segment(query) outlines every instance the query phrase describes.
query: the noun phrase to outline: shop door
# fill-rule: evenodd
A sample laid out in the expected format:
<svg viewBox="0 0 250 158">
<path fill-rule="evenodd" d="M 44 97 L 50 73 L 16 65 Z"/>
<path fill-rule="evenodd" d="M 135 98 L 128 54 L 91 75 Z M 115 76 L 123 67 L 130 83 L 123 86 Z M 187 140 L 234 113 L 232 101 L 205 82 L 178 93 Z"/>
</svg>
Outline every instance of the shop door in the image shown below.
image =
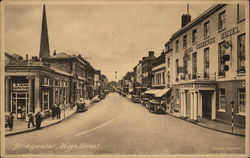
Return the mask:
<svg viewBox="0 0 250 158">
<path fill-rule="evenodd" d="M 210 96 L 212 96 L 212 92 L 210 91 L 202 91 L 202 115 L 204 118 L 211 119 L 211 108 L 212 106 L 211 107 L 212 100 L 211 102 L 212 97 Z"/>
<path fill-rule="evenodd" d="M 28 108 L 28 104 L 29 100 L 28 101 L 29 95 L 28 97 L 28 92 L 11 92 L 11 111 L 18 119 L 25 118 L 25 117 L 29 110 Z"/>
</svg>

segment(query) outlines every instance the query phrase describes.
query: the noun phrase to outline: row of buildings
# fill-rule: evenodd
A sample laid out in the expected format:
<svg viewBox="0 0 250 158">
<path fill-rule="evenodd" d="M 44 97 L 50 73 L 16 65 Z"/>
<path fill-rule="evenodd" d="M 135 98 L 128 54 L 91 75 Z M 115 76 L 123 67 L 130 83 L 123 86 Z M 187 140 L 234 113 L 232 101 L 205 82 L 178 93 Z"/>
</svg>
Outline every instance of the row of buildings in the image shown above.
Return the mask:
<svg viewBox="0 0 250 158">
<path fill-rule="evenodd" d="M 180 113 L 180 116 L 196 121 L 200 118 L 204 118 L 230 123 L 233 114 L 234 123 L 240 126 L 245 126 L 246 104 L 246 72 L 247 68 L 246 61 L 246 55 L 249 55 L 249 50 L 246 46 L 246 28 L 247 18 L 245 12 L 246 4 L 215 4 L 192 21 L 189 13 L 185 14 L 181 17 L 182 24 L 181 28 L 168 39 L 165 44 L 165 48 L 157 58 L 153 51 L 149 51 L 147 57 L 143 57 L 134 68 L 132 72 L 127 73 L 120 82 L 120 84 L 124 92 L 132 92 L 133 94 L 152 93 L 159 97 L 160 96 L 166 97 L 168 104 L 172 98 L 174 104 L 175 112 Z"/>
<path fill-rule="evenodd" d="M 19 55 L 15 54 L 5 53 L 5 112 L 11 112 L 18 118 L 22 118 L 22 113 L 27 113 L 31 111 L 35 112 L 40 111 L 46 115 L 49 115 L 52 104 L 69 106 L 74 104 L 80 98 L 90 99 L 95 95 L 100 95 L 108 81 L 107 77 L 102 74 L 100 70 L 96 70 L 89 62 L 79 55 L 68 55 L 66 52 L 58 53 L 54 51 L 53 55 L 50 55 L 49 42 L 45 6 L 43 8 L 43 14 L 41 36 L 40 50 L 39 57 L 33 56 L 30 59 L 27 53 L 25 60 Z"/>
</svg>

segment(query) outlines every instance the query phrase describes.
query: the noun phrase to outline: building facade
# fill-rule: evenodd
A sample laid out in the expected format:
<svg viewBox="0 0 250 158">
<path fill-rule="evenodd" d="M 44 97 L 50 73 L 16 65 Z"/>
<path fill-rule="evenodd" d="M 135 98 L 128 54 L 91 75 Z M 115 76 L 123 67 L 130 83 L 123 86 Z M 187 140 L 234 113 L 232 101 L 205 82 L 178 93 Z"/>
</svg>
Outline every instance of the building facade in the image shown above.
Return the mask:
<svg viewBox="0 0 250 158">
<path fill-rule="evenodd" d="M 233 110 L 234 120 L 237 125 L 245 126 L 245 120 L 246 99 L 245 80 L 245 61 L 247 53 L 245 49 L 245 38 L 246 34 L 245 29 L 245 6 L 242 4 L 219 4 L 213 6 L 189 23 L 185 25 L 178 31 L 172 35 L 170 42 L 173 48 L 172 50 L 172 66 L 171 70 L 173 91 L 172 94 L 175 98 L 175 105 L 179 108 L 181 116 L 197 121 L 199 117 L 203 117 L 213 120 L 219 120 L 225 122 L 231 122 L 232 108 Z"/>
<path fill-rule="evenodd" d="M 142 87 L 145 88 L 150 88 L 152 84 L 151 85 L 151 80 L 152 76 L 151 75 L 152 63 L 155 58 L 154 53 L 154 51 L 150 51 L 149 50 L 148 55 L 147 57 L 143 57 L 142 60 Z"/>
</svg>

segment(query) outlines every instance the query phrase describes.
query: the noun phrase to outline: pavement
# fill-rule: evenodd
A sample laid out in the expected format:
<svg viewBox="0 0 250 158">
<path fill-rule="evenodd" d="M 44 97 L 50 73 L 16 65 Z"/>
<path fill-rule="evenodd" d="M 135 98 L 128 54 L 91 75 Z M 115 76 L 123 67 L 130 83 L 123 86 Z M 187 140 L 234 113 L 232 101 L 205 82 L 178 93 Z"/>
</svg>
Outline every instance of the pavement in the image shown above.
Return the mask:
<svg viewBox="0 0 250 158">
<path fill-rule="evenodd" d="M 193 122 L 195 121 L 189 119 L 183 118 L 180 116 L 180 112 L 176 112 L 172 113 L 168 113 L 169 115 L 186 121 L 197 125 L 202 127 L 217 131 L 230 134 L 241 136 L 245 137 L 245 128 L 237 126 L 234 125 L 233 131 L 232 132 L 232 128 L 231 124 L 227 124 L 222 122 L 209 120 L 204 118 L 198 118 L 198 120 L 197 122 Z M 129 95 L 125 96 L 129 99 L 131 99 L 131 95 Z"/>
<path fill-rule="evenodd" d="M 29 129 L 28 126 L 28 122 L 22 119 L 15 119 L 13 123 L 13 129 L 11 130 L 10 131 L 8 127 L 6 128 L 5 129 L 5 136 L 10 136 L 23 133 L 31 132 L 37 130 L 34 126 L 33 128 L 31 124 Z M 76 107 L 75 105 L 72 109 L 68 108 L 64 110 L 61 111 L 61 119 L 57 119 L 57 118 L 52 119 L 52 117 L 51 117 L 44 119 L 43 120 L 41 124 L 41 128 L 43 128 L 51 126 L 61 122 L 66 119 L 72 116 L 76 111 Z M 87 108 L 88 106 L 89 108 L 92 104 L 90 100 L 85 100 Z"/>
</svg>

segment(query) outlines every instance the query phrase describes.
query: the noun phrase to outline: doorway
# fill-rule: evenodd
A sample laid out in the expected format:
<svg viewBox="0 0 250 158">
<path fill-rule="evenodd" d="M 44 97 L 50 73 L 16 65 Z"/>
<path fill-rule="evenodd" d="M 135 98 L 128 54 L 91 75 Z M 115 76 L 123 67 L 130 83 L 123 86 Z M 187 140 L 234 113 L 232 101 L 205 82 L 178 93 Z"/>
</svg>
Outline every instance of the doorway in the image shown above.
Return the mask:
<svg viewBox="0 0 250 158">
<path fill-rule="evenodd" d="M 28 92 L 11 92 L 11 111 L 16 117 L 16 118 L 20 119 L 25 118 L 26 115 L 30 109 L 28 109 L 29 96 Z"/>
<path fill-rule="evenodd" d="M 211 111 L 212 107 L 212 91 L 202 91 L 202 115 L 204 118 L 211 119 L 211 115 L 212 109 Z"/>
</svg>

